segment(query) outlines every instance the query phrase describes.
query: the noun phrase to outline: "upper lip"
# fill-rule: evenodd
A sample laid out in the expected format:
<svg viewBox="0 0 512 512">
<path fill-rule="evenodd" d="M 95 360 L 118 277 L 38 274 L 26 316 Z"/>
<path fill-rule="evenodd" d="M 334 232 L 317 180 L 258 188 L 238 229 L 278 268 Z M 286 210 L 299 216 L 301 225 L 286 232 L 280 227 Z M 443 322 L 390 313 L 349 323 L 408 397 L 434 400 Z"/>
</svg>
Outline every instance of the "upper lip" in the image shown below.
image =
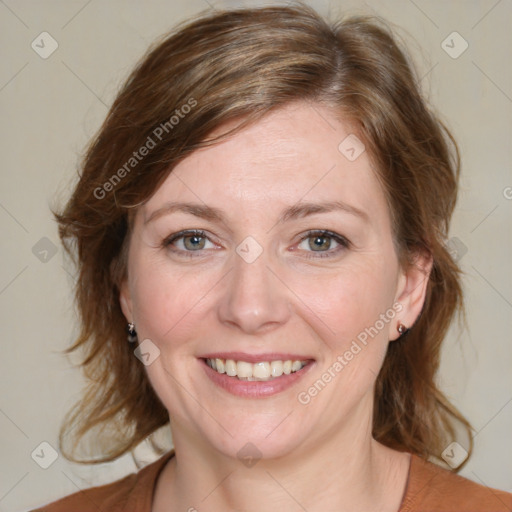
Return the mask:
<svg viewBox="0 0 512 512">
<path fill-rule="evenodd" d="M 292 360 L 309 361 L 314 359 L 311 357 L 297 354 L 287 353 L 270 353 L 250 354 L 242 352 L 218 352 L 214 353 L 210 353 L 200 357 L 203 359 L 219 359 L 241 361 L 252 363 L 271 361 L 281 361 Z"/>
</svg>

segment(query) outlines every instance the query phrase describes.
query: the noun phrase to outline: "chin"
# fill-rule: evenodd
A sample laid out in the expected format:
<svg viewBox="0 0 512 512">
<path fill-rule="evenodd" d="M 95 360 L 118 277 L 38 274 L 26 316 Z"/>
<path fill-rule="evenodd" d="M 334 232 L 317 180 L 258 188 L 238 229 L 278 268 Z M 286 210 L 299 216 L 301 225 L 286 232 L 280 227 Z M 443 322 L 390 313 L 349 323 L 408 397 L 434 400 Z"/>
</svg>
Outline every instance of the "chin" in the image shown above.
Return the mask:
<svg viewBox="0 0 512 512">
<path fill-rule="evenodd" d="M 257 431 L 257 428 L 252 431 L 243 430 L 233 433 L 233 437 L 225 436 L 221 439 L 216 438 L 208 440 L 217 451 L 230 458 L 237 459 L 249 467 L 256 461 L 262 459 L 266 460 L 282 458 L 294 453 L 298 446 L 300 446 L 305 440 L 303 435 L 297 436 L 292 433 L 286 431 L 280 434 L 275 433 L 268 436 Z"/>
<path fill-rule="evenodd" d="M 213 449 L 226 457 L 240 460 L 244 463 L 245 458 L 254 459 L 277 459 L 291 455 L 310 438 L 310 427 L 304 413 L 299 418 L 300 409 L 307 411 L 305 407 L 299 406 L 299 410 L 289 409 L 285 411 L 265 410 L 255 411 L 242 408 L 228 415 L 224 410 L 224 416 L 216 416 L 222 419 L 222 424 L 226 429 L 222 428 L 213 420 L 205 424 L 203 419 L 194 422 L 198 430 L 198 434 L 206 445 L 210 445 Z M 210 409 L 212 415 L 219 414 L 218 410 Z M 294 421 L 288 421 L 291 417 Z"/>
</svg>

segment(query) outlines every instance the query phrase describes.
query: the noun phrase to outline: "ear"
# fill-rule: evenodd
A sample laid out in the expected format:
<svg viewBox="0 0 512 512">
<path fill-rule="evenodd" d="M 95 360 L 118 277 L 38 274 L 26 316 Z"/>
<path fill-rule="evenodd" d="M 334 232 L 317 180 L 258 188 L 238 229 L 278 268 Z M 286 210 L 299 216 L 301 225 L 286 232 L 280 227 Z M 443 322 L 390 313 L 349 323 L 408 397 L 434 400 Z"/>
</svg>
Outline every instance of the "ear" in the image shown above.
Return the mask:
<svg viewBox="0 0 512 512">
<path fill-rule="evenodd" d="M 127 279 L 124 279 L 120 287 L 120 293 L 119 298 L 122 311 L 128 323 L 129 322 L 134 322 L 133 315 L 132 302 Z"/>
<path fill-rule="evenodd" d="M 422 251 L 415 254 L 413 261 L 407 268 L 402 270 L 398 281 L 397 294 L 394 302 L 401 304 L 402 309 L 396 317 L 397 325 L 392 332 L 396 333 L 389 339 L 392 341 L 398 339 L 400 335 L 397 330 L 398 323 L 403 323 L 408 330 L 413 326 L 420 314 L 424 304 L 431 270 L 432 270 L 433 260 L 431 254 L 425 251 Z"/>
</svg>

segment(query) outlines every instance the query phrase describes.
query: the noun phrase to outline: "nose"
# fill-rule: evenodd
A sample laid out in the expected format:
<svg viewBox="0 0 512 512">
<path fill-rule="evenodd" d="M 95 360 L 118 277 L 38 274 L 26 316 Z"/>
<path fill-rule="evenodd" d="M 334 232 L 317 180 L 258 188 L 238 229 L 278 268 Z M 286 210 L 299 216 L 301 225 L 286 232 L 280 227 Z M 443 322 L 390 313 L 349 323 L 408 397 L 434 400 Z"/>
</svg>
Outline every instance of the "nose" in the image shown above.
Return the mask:
<svg viewBox="0 0 512 512">
<path fill-rule="evenodd" d="M 248 334 L 261 334 L 274 329 L 286 323 L 290 315 L 290 305 L 287 295 L 286 287 L 269 267 L 264 252 L 255 261 L 248 263 L 236 253 L 234 257 L 234 269 L 226 276 L 228 280 L 219 303 L 218 310 L 219 320 L 224 324 L 238 329 Z"/>
</svg>

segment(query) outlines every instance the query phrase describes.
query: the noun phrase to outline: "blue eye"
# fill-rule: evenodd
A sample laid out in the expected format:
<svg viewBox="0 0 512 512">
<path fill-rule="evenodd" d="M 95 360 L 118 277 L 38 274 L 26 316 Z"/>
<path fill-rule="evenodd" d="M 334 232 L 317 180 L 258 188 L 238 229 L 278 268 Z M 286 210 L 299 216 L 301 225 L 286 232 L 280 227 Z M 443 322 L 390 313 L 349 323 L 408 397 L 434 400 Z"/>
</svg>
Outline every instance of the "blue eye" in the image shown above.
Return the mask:
<svg viewBox="0 0 512 512">
<path fill-rule="evenodd" d="M 325 230 L 314 230 L 306 233 L 301 239 L 297 247 L 306 253 L 304 256 L 308 258 L 319 258 L 332 257 L 337 255 L 342 251 L 350 247 L 350 242 L 344 237 L 336 233 Z M 200 230 L 184 230 L 171 235 L 162 242 L 162 247 L 167 248 L 180 256 L 189 257 L 204 256 L 204 250 L 219 248 L 210 239 L 204 231 Z"/>
<path fill-rule="evenodd" d="M 329 257 L 338 254 L 340 251 L 349 247 L 349 241 L 344 237 L 330 231 L 324 230 L 318 230 L 314 231 L 311 231 L 301 238 L 301 240 L 298 246 L 300 249 L 310 253 L 318 253 L 306 256 L 312 258 L 321 257 Z"/>
<path fill-rule="evenodd" d="M 189 253 L 198 252 L 207 249 L 215 248 L 214 244 L 208 238 L 204 231 L 196 230 L 186 230 L 174 234 L 163 241 L 163 246 L 168 247 L 173 251 L 182 253 L 188 256 L 193 256 L 193 254 L 186 254 Z M 210 247 L 206 246 L 208 242 L 212 246 Z"/>
</svg>

